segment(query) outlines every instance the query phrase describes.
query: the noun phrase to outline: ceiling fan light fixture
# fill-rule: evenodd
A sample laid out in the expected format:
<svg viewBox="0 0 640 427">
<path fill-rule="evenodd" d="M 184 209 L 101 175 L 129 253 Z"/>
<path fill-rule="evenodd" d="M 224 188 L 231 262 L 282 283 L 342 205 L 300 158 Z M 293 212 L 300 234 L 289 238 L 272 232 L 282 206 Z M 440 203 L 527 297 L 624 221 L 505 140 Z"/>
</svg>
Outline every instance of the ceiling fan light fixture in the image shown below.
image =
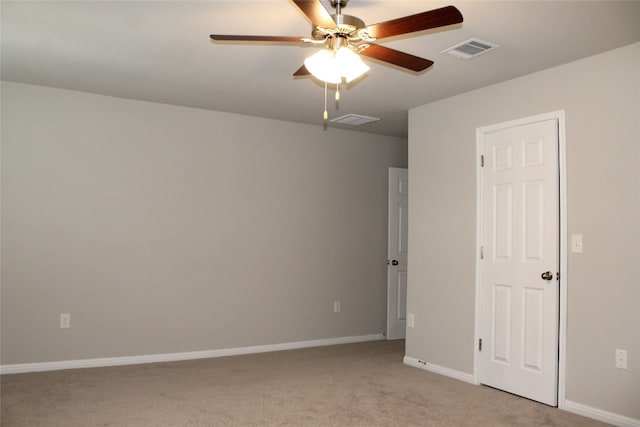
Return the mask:
<svg viewBox="0 0 640 427">
<path fill-rule="evenodd" d="M 323 82 L 337 84 L 342 83 L 343 78 L 348 83 L 359 77 L 365 73 L 370 69 L 350 47 L 344 46 L 334 51 L 323 49 L 308 58 L 304 62 L 305 66 L 312 75 Z"/>
<path fill-rule="evenodd" d="M 348 83 L 369 71 L 370 67 L 363 62 L 358 54 L 348 47 L 342 47 L 335 53 L 335 64 L 341 76 L 345 78 L 346 82 Z"/>
<path fill-rule="evenodd" d="M 304 65 L 311 74 L 318 79 L 324 82 L 337 84 L 341 83 L 341 77 L 335 65 L 335 58 L 334 53 L 326 49 L 323 49 L 309 57 L 304 61 Z"/>
</svg>

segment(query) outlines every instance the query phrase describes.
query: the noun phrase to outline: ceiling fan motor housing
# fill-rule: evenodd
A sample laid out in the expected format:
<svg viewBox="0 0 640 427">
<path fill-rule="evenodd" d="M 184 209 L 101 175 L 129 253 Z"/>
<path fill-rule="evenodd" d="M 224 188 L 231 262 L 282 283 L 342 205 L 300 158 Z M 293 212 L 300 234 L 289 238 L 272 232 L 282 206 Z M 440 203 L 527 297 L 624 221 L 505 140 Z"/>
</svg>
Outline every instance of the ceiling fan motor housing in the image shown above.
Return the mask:
<svg viewBox="0 0 640 427">
<path fill-rule="evenodd" d="M 329 33 L 323 29 L 317 26 L 313 26 L 312 31 L 312 36 L 314 39 L 321 40 L 325 38 L 332 33 L 336 36 L 341 36 L 345 37 L 352 34 L 358 30 L 366 27 L 364 21 L 357 17 L 349 15 L 339 14 L 341 15 L 331 15 L 336 23 L 336 28 L 331 29 L 331 33 Z"/>
</svg>

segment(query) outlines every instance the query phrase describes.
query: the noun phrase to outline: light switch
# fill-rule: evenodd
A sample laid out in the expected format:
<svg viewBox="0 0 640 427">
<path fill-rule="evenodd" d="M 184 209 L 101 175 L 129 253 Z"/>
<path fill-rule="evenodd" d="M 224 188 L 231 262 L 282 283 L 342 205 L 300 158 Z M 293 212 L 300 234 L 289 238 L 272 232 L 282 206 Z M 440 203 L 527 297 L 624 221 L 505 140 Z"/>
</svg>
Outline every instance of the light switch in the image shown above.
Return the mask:
<svg viewBox="0 0 640 427">
<path fill-rule="evenodd" d="M 582 253 L 583 251 L 583 244 L 582 235 L 580 234 L 575 234 L 571 236 L 571 252 L 574 253 Z"/>
</svg>

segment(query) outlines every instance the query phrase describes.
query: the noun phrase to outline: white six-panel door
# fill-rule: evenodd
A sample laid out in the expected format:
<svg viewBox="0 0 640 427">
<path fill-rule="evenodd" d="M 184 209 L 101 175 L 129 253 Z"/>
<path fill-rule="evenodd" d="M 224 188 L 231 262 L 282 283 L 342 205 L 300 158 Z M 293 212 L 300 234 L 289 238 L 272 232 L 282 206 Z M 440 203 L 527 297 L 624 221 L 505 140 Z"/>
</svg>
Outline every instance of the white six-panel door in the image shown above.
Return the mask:
<svg viewBox="0 0 640 427">
<path fill-rule="evenodd" d="M 551 405 L 557 406 L 559 294 L 559 183 L 558 160 L 558 119 L 548 119 L 478 132 L 479 147 L 484 159 L 480 174 L 481 260 L 479 266 L 479 336 L 482 341 L 478 343 L 478 379 L 481 383 Z"/>
<path fill-rule="evenodd" d="M 387 289 L 387 339 L 391 340 L 405 338 L 406 332 L 407 276 L 408 198 L 408 170 L 399 168 L 389 168 L 388 198 L 388 266 Z"/>
</svg>

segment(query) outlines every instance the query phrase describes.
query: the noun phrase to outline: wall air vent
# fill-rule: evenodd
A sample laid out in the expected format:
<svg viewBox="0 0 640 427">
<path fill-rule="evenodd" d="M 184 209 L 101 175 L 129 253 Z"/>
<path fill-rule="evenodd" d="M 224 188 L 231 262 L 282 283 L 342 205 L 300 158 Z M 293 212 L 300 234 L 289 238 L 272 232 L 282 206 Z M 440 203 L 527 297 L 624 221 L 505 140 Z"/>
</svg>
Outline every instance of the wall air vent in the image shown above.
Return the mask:
<svg viewBox="0 0 640 427">
<path fill-rule="evenodd" d="M 376 122 L 380 120 L 380 118 L 373 117 L 360 115 L 356 114 L 348 114 L 329 120 L 333 123 L 357 126 L 363 125 L 369 123 Z"/>
<path fill-rule="evenodd" d="M 454 56 L 460 59 L 471 59 L 489 51 L 493 50 L 499 47 L 498 45 L 477 39 L 470 39 L 464 42 L 447 49 L 441 52 Z"/>
</svg>

